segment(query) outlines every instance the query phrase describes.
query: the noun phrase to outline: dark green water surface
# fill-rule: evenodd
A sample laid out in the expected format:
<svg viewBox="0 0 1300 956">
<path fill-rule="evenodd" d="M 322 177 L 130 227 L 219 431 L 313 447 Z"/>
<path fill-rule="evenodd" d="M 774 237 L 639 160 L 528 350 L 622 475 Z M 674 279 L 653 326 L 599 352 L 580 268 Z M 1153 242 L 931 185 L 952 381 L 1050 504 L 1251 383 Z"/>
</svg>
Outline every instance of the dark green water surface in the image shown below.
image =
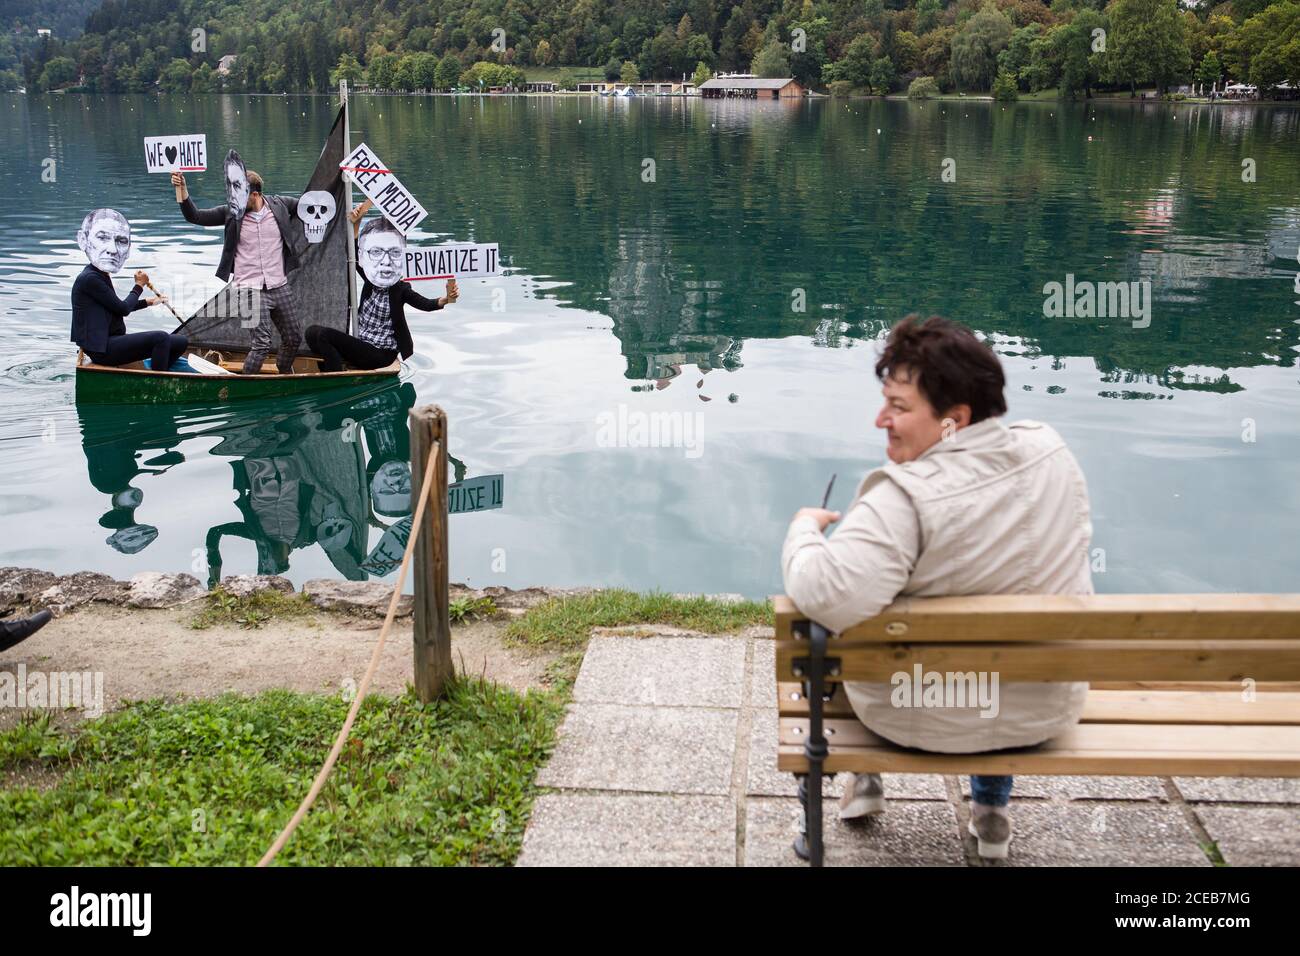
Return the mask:
<svg viewBox="0 0 1300 956">
<path fill-rule="evenodd" d="M 133 222 L 132 266 L 147 269 L 185 313 L 214 293 L 221 234 L 182 221 L 166 177 L 145 174 L 143 136 L 204 131 L 212 154 L 235 146 L 274 192 L 301 192 L 334 115 L 326 97 L 22 97 L 0 96 L 0 490 L 0 564 L 100 570 L 123 578 L 141 570 L 188 570 L 202 578 L 267 570 L 293 578 L 386 576 L 405 512 L 406 411 L 413 402 L 445 407 L 458 476 L 505 474 L 503 509 L 451 517 L 452 579 L 479 585 L 599 585 L 764 595 L 780 589 L 779 546 L 790 514 L 819 500 L 831 472 L 839 472 L 832 504 L 845 506 L 861 474 L 883 461 L 872 366 L 880 333 L 911 310 L 962 319 L 992 340 L 1008 371 L 1010 417 L 1047 420 L 1065 436 L 1089 476 L 1100 591 L 1300 591 L 1300 291 L 1300 110 L 1282 108 L 864 101 L 767 104 L 670 99 L 353 97 L 353 142 L 367 141 L 431 211 L 413 241 L 497 241 L 507 267 L 498 279 L 462 281 L 461 301 L 444 312 L 409 314 L 416 350 L 397 388 L 302 401 L 194 408 L 76 406 L 68 294 L 85 261 L 73 236 L 88 209 L 112 205 Z M 1044 316 L 1043 286 L 1075 280 L 1151 283 L 1151 319 Z M 627 447 L 601 425 L 648 414 L 687 426 L 688 447 Z M 190 176 L 200 205 L 221 201 L 221 173 Z M 130 317 L 129 329 L 172 328 L 169 314 L 159 307 Z M 1254 160 L 1256 182 L 1241 182 L 1244 159 Z"/>
</svg>

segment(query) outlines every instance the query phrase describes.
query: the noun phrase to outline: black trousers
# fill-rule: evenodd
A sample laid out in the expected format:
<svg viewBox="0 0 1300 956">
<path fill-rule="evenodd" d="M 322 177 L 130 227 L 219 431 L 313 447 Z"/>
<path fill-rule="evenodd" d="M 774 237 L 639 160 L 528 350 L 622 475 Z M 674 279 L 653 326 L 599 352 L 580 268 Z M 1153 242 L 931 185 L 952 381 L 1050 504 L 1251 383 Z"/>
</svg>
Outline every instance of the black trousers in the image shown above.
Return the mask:
<svg viewBox="0 0 1300 956">
<path fill-rule="evenodd" d="M 166 371 L 178 357 L 184 353 L 188 346 L 187 336 L 159 331 L 150 331 L 111 336 L 108 341 L 106 350 L 102 352 L 85 352 L 98 365 L 119 366 L 147 358 L 152 358 L 152 369 L 156 371 Z"/>
<path fill-rule="evenodd" d="M 340 330 L 328 327 L 314 325 L 307 328 L 305 337 L 309 347 L 322 356 L 321 369 L 328 372 L 342 371 L 345 363 L 352 368 L 365 370 L 382 368 L 392 363 L 397 356 L 397 350 L 377 348 Z"/>
</svg>

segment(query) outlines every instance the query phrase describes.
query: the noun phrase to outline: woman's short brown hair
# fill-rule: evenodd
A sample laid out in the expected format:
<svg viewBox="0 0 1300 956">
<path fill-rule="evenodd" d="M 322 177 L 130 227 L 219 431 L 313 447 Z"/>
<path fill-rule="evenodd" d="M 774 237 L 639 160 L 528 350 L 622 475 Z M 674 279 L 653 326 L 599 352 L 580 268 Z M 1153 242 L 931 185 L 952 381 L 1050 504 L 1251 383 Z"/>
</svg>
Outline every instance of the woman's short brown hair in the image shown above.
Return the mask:
<svg viewBox="0 0 1300 956">
<path fill-rule="evenodd" d="M 257 172 L 247 169 L 246 173 L 250 188 L 250 192 L 263 193 L 263 179 Z"/>
<path fill-rule="evenodd" d="M 1004 394 L 1005 378 L 1000 362 L 990 347 L 981 341 L 964 325 L 939 316 L 932 316 L 923 320 L 915 313 L 903 319 L 891 329 L 875 369 L 878 378 L 883 380 L 888 376 L 914 382 L 937 414 L 941 415 L 958 404 L 970 406 L 972 424 L 993 416 L 1004 415 L 1007 410 Z"/>
</svg>

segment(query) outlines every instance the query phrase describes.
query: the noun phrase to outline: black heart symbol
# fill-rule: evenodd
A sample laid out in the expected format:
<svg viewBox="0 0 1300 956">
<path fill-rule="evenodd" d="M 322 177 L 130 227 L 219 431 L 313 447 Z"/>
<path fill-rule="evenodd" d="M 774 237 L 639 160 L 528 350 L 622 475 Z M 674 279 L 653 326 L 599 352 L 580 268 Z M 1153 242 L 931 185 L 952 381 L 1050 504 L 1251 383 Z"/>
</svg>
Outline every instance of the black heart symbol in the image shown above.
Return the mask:
<svg viewBox="0 0 1300 956">
<path fill-rule="evenodd" d="M 169 163 L 174 163 L 177 155 L 177 148 L 173 146 L 165 147 L 165 153 Z"/>
</svg>

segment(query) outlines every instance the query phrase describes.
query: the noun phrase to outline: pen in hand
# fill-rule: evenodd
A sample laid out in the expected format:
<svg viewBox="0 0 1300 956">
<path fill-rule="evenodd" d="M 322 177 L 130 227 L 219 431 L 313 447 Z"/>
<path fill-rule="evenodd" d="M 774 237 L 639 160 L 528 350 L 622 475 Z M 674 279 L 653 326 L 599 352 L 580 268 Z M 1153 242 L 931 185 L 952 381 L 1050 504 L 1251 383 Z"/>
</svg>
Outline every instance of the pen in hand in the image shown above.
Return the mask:
<svg viewBox="0 0 1300 956">
<path fill-rule="evenodd" d="M 821 505 L 822 509 L 826 509 L 837 475 L 837 473 L 833 473 L 827 486 Z"/>
</svg>

